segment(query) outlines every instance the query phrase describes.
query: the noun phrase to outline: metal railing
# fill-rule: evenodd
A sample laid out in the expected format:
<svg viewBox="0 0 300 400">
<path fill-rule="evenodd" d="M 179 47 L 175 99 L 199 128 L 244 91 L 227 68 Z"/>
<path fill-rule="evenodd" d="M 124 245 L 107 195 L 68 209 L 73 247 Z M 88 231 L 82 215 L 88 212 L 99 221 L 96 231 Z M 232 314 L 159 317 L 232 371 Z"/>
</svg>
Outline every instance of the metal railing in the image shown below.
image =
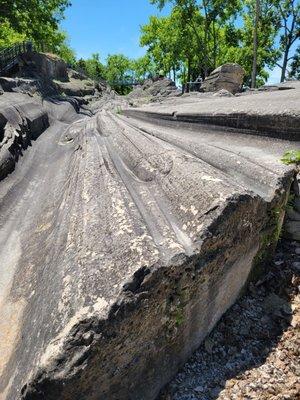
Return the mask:
<svg viewBox="0 0 300 400">
<path fill-rule="evenodd" d="M 135 80 L 128 79 L 127 81 L 126 79 L 122 81 L 118 81 L 110 82 L 111 87 L 112 86 L 137 86 L 142 84 L 144 82 Z"/>
<path fill-rule="evenodd" d="M 49 51 L 49 48 L 42 43 L 38 44 L 34 44 L 30 41 L 23 41 L 25 42 L 18 43 L 12 46 L 4 48 L 0 50 L 0 75 L 10 70 L 13 66 L 17 64 L 19 56 L 27 52 L 36 51 Z"/>
<path fill-rule="evenodd" d="M 193 82 L 187 82 L 182 85 L 182 93 L 196 92 L 200 92 L 202 84 L 202 81 L 197 81 Z"/>
</svg>

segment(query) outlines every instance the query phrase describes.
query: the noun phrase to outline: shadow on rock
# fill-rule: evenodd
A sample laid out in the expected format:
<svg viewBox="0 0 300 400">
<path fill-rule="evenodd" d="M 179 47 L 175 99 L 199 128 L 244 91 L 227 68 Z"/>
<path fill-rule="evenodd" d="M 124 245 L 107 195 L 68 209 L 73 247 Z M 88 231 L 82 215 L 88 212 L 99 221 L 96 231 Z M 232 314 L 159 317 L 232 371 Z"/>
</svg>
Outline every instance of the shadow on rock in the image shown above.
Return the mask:
<svg viewBox="0 0 300 400">
<path fill-rule="evenodd" d="M 298 363 L 300 334 L 299 330 L 300 324 L 299 289 L 300 279 L 293 267 L 299 261 L 300 245 L 294 242 L 282 241 L 279 245 L 270 270 L 255 285 L 251 284 L 246 294 L 224 315 L 215 328 L 196 352 L 168 386 L 161 393 L 159 400 L 187 400 L 272 399 L 295 399 L 299 388 L 296 373 Z"/>
</svg>

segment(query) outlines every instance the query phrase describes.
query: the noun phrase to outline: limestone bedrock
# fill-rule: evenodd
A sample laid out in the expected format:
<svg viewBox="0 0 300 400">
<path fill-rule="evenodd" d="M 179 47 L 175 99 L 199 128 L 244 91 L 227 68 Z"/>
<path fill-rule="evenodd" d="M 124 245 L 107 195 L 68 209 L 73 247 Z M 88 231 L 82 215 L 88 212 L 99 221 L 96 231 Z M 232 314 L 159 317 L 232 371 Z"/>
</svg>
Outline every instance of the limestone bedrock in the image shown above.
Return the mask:
<svg viewBox="0 0 300 400">
<path fill-rule="evenodd" d="M 124 111 L 125 115 L 109 111 L 98 111 L 91 117 L 77 112 L 68 101 L 34 101 L 35 112 L 31 124 L 27 122 L 26 95 L 7 94 L 12 96 L 9 111 L 6 101 L 0 99 L 0 115 L 3 138 L 15 138 L 14 147 L 18 144 L 19 132 L 27 133 L 28 143 L 14 159 L 14 166 L 0 183 L 0 396 L 1 400 L 32 399 L 48 400 L 153 399 L 210 331 L 224 312 L 233 304 L 255 268 L 262 263 L 276 243 L 291 183 L 294 178 L 294 167 L 282 164 L 279 159 L 286 150 L 298 147 L 299 125 L 289 129 L 288 134 L 294 142 L 279 137 L 276 117 L 269 133 L 262 129 L 247 131 L 202 125 L 201 120 L 181 121 L 171 113 L 191 110 L 194 116 L 202 113 L 186 100 L 180 105 L 158 105 Z M 215 107 L 220 107 L 237 98 L 214 98 Z M 270 114 L 277 115 L 276 101 L 277 91 L 275 95 L 274 108 L 269 107 Z M 231 117 L 222 108 L 224 126 Z M 38 130 L 33 138 L 28 133 L 34 126 Z M 253 99 L 262 99 L 258 93 Z"/>
</svg>

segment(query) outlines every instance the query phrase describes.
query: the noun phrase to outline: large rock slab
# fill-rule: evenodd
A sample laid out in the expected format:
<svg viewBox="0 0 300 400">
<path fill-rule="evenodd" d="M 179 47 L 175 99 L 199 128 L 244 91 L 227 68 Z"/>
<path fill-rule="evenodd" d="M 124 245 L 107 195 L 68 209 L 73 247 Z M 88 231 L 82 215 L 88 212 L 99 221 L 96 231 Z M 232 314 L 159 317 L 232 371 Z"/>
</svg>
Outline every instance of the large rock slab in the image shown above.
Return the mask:
<svg viewBox="0 0 300 400">
<path fill-rule="evenodd" d="M 0 257 L 1 261 L 0 291 L 0 397 L 6 400 L 27 399 L 70 399 L 151 400 L 198 346 L 220 317 L 234 302 L 250 276 L 264 260 L 275 245 L 283 218 L 287 196 L 294 172 L 294 168 L 280 164 L 279 157 L 292 143 L 285 141 L 199 127 L 196 131 L 179 125 L 167 127 L 102 111 L 90 118 L 83 116 L 72 123 L 53 123 L 33 144 L 16 165 L 16 170 L 0 184 Z"/>
<path fill-rule="evenodd" d="M 235 63 L 228 63 L 224 64 L 217 68 L 206 78 L 201 86 L 201 90 L 205 92 L 216 92 L 222 89 L 224 89 L 234 94 L 241 91 L 244 77 L 245 73 L 244 69 L 239 65 Z"/>
<path fill-rule="evenodd" d="M 139 108 L 135 108 L 124 110 L 124 114 L 148 119 L 159 124 L 166 124 L 168 120 L 172 125 L 186 123 L 186 127 L 191 126 L 195 126 L 196 131 L 198 125 L 206 126 L 205 125 L 218 127 L 238 129 L 241 132 L 257 134 L 295 141 L 300 141 L 300 81 L 294 81 L 288 85 L 291 89 L 282 91 L 266 92 L 248 92 L 230 97 L 225 97 L 216 98 L 213 94 L 207 93 L 201 93 L 191 96 L 166 99 L 159 104 L 149 104 Z M 287 150 L 294 149 L 292 147 Z M 287 86 L 283 84 L 282 87 Z"/>
</svg>

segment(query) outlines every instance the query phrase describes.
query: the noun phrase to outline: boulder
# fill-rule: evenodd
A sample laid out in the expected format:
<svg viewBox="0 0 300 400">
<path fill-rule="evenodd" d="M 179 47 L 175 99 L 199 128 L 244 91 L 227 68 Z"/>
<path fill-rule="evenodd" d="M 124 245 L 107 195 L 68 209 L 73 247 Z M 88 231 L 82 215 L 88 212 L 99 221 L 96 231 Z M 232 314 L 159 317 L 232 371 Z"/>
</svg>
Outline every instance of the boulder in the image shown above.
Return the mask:
<svg viewBox="0 0 300 400">
<path fill-rule="evenodd" d="M 141 98 L 155 99 L 157 97 L 166 97 L 172 94 L 177 93 L 177 89 L 175 83 L 171 79 L 165 78 L 158 78 L 156 79 L 149 79 L 145 80 L 143 84 L 135 88 L 127 97 L 131 99 L 136 98 L 136 99 Z"/>
<path fill-rule="evenodd" d="M 215 97 L 233 97 L 233 94 L 227 90 L 226 89 L 222 89 L 212 95 Z"/>
<path fill-rule="evenodd" d="M 34 79 L 20 78 L 0 77 L 0 85 L 1 85 L 4 92 L 11 92 L 22 93 L 32 95 L 38 91 L 40 86 L 38 80 Z"/>
<path fill-rule="evenodd" d="M 64 94 L 68 96 L 72 96 L 79 97 L 90 95 L 94 95 L 96 91 L 96 87 L 95 83 L 91 80 L 87 78 L 83 80 L 79 79 L 75 79 L 71 78 L 68 82 L 62 82 L 58 80 L 54 80 L 54 83 L 59 93 Z"/>
<path fill-rule="evenodd" d="M 21 72 L 24 76 L 29 77 L 33 77 L 40 76 L 44 79 L 50 80 L 55 79 L 63 81 L 67 81 L 68 79 L 67 64 L 59 57 L 53 54 L 49 53 L 27 52 L 20 57 L 20 66 Z"/>
<path fill-rule="evenodd" d="M 216 92 L 222 89 L 226 90 L 233 94 L 240 92 L 242 88 L 243 80 L 245 73 L 244 69 L 239 65 L 235 63 L 228 63 L 219 67 L 212 72 L 204 81 L 201 87 L 202 90 L 206 92 Z"/>
</svg>

